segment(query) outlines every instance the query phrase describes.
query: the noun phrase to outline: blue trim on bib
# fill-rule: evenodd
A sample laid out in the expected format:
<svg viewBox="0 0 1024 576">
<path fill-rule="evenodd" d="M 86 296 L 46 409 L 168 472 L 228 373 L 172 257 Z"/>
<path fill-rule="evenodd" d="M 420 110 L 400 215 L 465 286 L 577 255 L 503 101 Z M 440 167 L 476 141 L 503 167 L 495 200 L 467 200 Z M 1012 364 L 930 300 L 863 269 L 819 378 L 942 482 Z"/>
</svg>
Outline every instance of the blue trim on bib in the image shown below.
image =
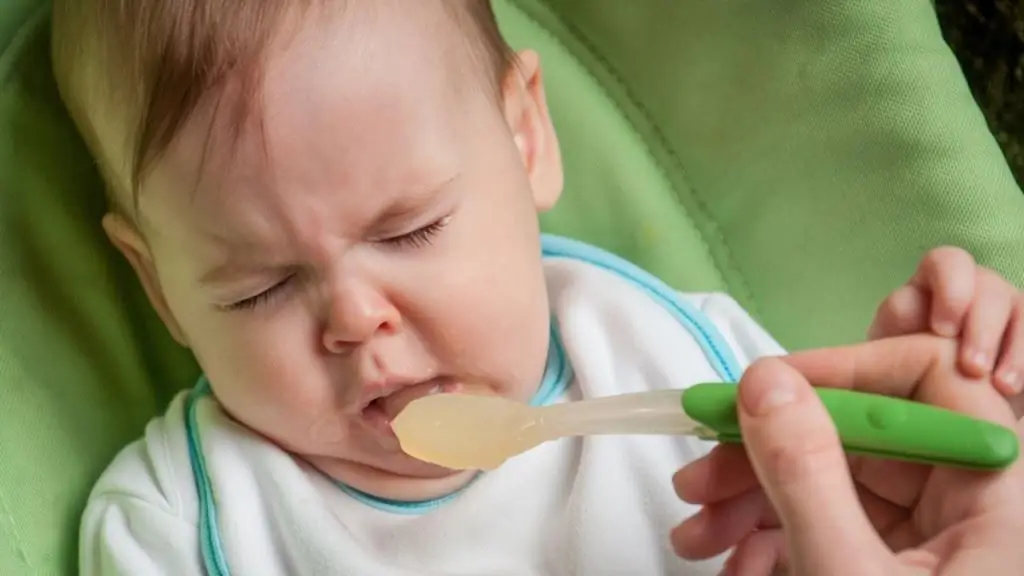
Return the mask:
<svg viewBox="0 0 1024 576">
<path fill-rule="evenodd" d="M 693 335 L 715 370 L 722 379 L 729 382 L 737 381 L 742 371 L 731 349 L 712 322 L 701 312 L 658 278 L 620 257 L 588 244 L 562 237 L 544 234 L 542 238 L 542 256 L 549 258 L 564 258 L 582 261 L 619 275 L 637 286 L 662 306 Z M 200 378 L 185 402 L 185 418 L 189 455 L 199 501 L 199 527 L 202 559 L 209 576 L 229 576 L 217 521 L 216 502 L 202 450 L 196 412 L 196 402 L 211 391 L 205 376 Z M 573 377 L 571 365 L 567 362 L 556 323 L 553 319 L 547 367 L 542 383 L 531 401 L 531 405 L 548 405 L 564 394 Z M 340 484 L 343 491 L 363 503 L 385 511 L 404 514 L 416 514 L 432 510 L 455 498 L 461 490 L 437 499 L 417 502 L 405 502 L 382 499 Z"/>
<path fill-rule="evenodd" d="M 197 418 L 196 405 L 199 399 L 211 393 L 210 383 L 205 376 L 201 376 L 185 402 L 185 417 L 188 451 L 199 501 L 199 523 L 201 554 L 207 573 L 211 576 L 230 576 L 219 533 L 215 496 L 207 470 Z M 567 361 L 556 321 L 552 319 L 548 358 L 544 376 L 538 389 L 529 402 L 533 405 L 547 405 L 556 401 L 564 395 L 574 377 L 571 366 Z M 473 482 L 471 482 L 459 490 L 439 498 L 414 502 L 385 499 L 361 491 L 341 483 L 337 483 L 340 489 L 353 498 L 364 504 L 386 512 L 410 515 L 421 514 L 437 508 L 455 498 Z"/>
<path fill-rule="evenodd" d="M 215 497 L 207 471 L 204 455 L 202 451 L 196 412 L 196 404 L 200 398 L 210 393 L 209 383 L 205 376 L 201 376 L 197 384 L 190 393 L 185 404 L 185 416 L 188 450 L 199 501 L 199 524 L 201 555 L 208 576 L 230 576 L 230 571 L 227 565 L 220 538 Z"/>
</svg>

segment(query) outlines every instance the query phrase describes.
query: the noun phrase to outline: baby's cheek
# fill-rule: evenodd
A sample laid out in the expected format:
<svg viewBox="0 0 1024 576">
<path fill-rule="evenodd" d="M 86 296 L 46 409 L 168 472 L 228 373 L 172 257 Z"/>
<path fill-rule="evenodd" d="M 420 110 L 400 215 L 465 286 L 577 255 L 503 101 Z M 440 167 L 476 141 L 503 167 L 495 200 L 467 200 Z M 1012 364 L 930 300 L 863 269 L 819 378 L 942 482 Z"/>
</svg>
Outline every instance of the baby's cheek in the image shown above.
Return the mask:
<svg viewBox="0 0 1024 576">
<path fill-rule="evenodd" d="M 257 429 L 276 426 L 278 421 L 305 407 L 324 404 L 329 391 L 329 381 L 323 364 L 316 355 L 313 343 L 317 341 L 306 321 L 287 313 L 257 317 L 258 312 L 239 311 L 229 313 L 218 321 L 207 325 L 195 352 L 221 400 L 237 411 L 236 416 L 243 420 L 254 420 Z M 239 316 L 244 314 L 253 315 L 251 319 Z"/>
<path fill-rule="evenodd" d="M 250 360 L 247 366 L 237 365 L 225 367 L 234 373 L 225 378 L 219 391 L 215 383 L 215 393 L 222 404 L 235 419 L 290 451 L 303 453 L 315 446 L 340 441 L 344 427 L 339 425 L 337 412 L 331 408 L 335 404 L 329 381 L 316 371 L 302 370 L 302 363 L 283 363 L 263 360 Z"/>
</svg>

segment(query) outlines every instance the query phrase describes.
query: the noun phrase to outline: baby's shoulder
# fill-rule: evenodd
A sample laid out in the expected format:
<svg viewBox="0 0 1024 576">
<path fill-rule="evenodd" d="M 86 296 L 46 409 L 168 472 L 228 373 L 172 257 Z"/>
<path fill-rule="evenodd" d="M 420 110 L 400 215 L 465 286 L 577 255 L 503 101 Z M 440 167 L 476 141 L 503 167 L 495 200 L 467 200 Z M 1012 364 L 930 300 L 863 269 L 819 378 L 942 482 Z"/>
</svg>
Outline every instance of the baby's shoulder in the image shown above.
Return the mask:
<svg viewBox="0 0 1024 576">
<path fill-rule="evenodd" d="M 83 575 L 118 573 L 135 574 L 201 574 L 202 570 L 199 531 L 201 525 L 196 484 L 192 471 L 194 458 L 204 458 L 201 454 L 190 454 L 187 422 L 195 416 L 186 413 L 193 403 L 213 403 L 208 397 L 201 398 L 191 392 L 181 392 L 170 404 L 166 412 L 148 423 L 143 436 L 120 450 L 93 488 L 82 516 L 79 538 L 79 569 Z M 216 421 L 203 424 L 217 426 Z"/>
<path fill-rule="evenodd" d="M 164 414 L 154 418 L 147 424 L 143 435 L 122 449 L 107 467 L 91 491 L 86 515 L 100 507 L 105 508 L 125 503 L 144 506 L 191 522 L 195 521 L 197 502 L 187 438 L 186 407 L 190 393 L 184 390 L 174 398 Z"/>
</svg>

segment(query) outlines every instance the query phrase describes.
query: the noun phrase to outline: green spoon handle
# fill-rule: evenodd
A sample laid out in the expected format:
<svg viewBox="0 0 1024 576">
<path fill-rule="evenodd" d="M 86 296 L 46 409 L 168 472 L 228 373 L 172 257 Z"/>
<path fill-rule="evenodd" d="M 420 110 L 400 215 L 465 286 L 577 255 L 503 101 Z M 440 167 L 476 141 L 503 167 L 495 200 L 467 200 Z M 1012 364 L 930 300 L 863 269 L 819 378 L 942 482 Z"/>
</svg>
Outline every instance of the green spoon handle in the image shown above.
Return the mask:
<svg viewBox="0 0 1024 576">
<path fill-rule="evenodd" d="M 883 458 L 973 469 L 996 470 L 1007 467 L 1018 458 L 1019 440 L 1016 432 L 1000 425 L 933 406 L 902 399 L 841 389 L 815 388 L 817 393 L 833 420 L 846 452 Z M 685 414 L 708 429 L 706 437 L 727 443 L 742 443 L 736 406 L 738 386 L 730 383 L 706 383 L 695 385 L 683 391 L 681 404 Z"/>
</svg>

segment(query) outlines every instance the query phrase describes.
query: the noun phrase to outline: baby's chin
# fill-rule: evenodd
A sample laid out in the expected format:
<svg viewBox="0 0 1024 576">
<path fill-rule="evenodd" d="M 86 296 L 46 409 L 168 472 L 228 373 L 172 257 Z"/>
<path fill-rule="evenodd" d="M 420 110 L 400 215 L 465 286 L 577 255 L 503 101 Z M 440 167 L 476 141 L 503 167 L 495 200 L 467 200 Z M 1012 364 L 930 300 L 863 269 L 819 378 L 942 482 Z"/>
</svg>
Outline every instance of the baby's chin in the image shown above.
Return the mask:
<svg viewBox="0 0 1024 576">
<path fill-rule="evenodd" d="M 400 452 L 381 459 L 381 466 L 365 464 L 349 460 L 326 458 L 314 458 L 309 460 L 311 464 L 333 479 L 367 494 L 391 500 L 406 501 L 421 501 L 441 497 L 458 490 L 470 482 L 477 473 L 476 471 L 453 470 L 417 460 Z"/>
</svg>

